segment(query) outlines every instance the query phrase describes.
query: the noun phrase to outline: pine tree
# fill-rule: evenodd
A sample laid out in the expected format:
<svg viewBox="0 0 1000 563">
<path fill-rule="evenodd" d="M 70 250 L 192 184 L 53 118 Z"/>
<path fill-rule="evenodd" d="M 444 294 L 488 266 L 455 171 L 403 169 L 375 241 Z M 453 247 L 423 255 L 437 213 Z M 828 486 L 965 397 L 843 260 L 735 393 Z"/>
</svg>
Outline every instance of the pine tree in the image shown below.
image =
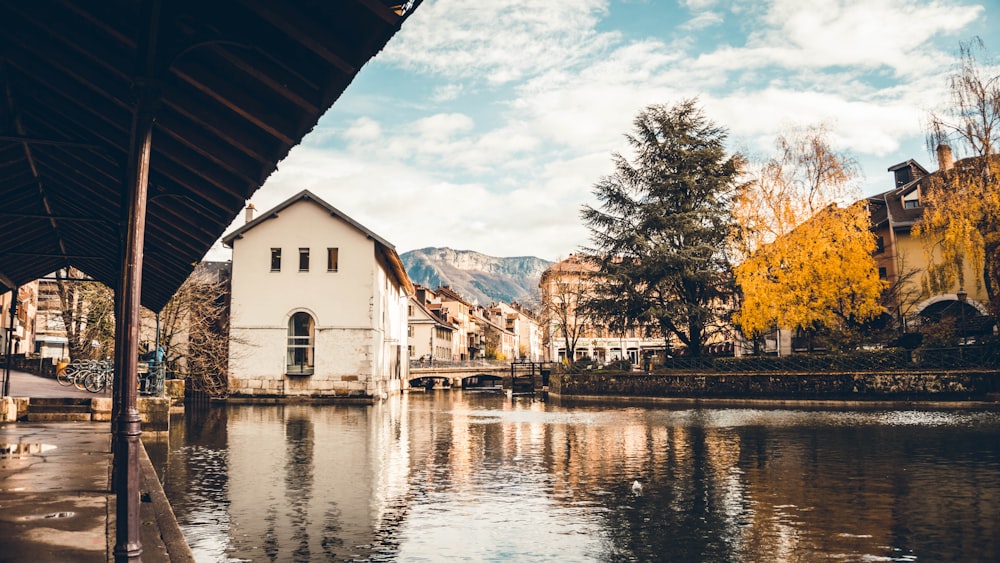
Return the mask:
<svg viewBox="0 0 1000 563">
<path fill-rule="evenodd" d="M 598 268 L 595 298 L 587 304 L 592 315 L 619 318 L 623 314 L 645 325 L 658 328 L 668 348 L 675 337 L 691 356 L 700 356 L 707 340 L 714 330 L 721 329 L 733 289 L 732 274 L 724 251 L 731 222 L 731 194 L 741 157 L 727 156 L 724 146 L 726 131 L 709 120 L 694 100 L 685 100 L 673 106 L 653 105 L 640 112 L 634 122 L 634 133 L 625 135 L 635 155 L 631 161 L 620 154 L 613 154 L 614 172 L 593 186 L 600 207 L 585 206 L 581 215 L 590 232 L 592 246 L 585 250 Z"/>
</svg>

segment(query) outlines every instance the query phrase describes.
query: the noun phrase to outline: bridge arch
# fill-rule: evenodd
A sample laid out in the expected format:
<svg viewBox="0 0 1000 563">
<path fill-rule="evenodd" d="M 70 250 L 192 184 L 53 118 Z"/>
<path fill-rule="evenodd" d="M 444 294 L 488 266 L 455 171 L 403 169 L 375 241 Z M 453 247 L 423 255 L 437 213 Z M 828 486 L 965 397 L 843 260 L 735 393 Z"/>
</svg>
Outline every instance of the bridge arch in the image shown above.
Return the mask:
<svg viewBox="0 0 1000 563">
<path fill-rule="evenodd" d="M 453 384 L 452 378 L 441 375 L 432 375 L 429 374 L 409 379 L 409 387 L 418 389 L 422 388 L 428 390 L 436 388 L 451 388 Z"/>
<path fill-rule="evenodd" d="M 921 315 L 929 308 L 938 303 L 943 302 L 965 303 L 959 306 L 964 307 L 970 306 L 976 310 L 981 315 L 988 315 L 988 309 L 986 305 L 971 297 L 966 298 L 964 302 L 960 300 L 957 294 L 942 294 L 933 296 L 925 300 L 916 306 L 913 313 L 914 317 L 919 320 Z"/>
<path fill-rule="evenodd" d="M 470 375 L 461 378 L 461 389 L 492 388 L 502 387 L 503 380 L 503 376 L 495 374 L 479 373 Z"/>
</svg>

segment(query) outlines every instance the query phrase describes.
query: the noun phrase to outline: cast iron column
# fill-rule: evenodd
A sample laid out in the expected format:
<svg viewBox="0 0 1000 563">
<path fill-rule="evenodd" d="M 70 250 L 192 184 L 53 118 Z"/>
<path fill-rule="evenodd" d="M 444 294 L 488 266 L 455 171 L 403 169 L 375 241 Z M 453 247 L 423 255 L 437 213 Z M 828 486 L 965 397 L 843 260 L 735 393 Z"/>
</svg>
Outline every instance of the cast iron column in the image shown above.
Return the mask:
<svg viewBox="0 0 1000 563">
<path fill-rule="evenodd" d="M 116 344 L 115 349 L 116 401 L 119 405 L 114 422 L 114 491 L 116 495 L 116 542 L 113 553 L 116 563 L 141 561 L 142 547 L 141 540 L 139 455 L 141 422 L 137 404 L 138 368 L 139 319 L 147 194 L 154 110 L 159 94 L 154 84 L 156 43 L 159 20 L 160 3 L 156 0 L 142 3 L 142 23 L 147 26 L 140 33 L 137 43 L 137 77 L 133 85 L 136 103 L 133 113 L 127 168 L 127 181 L 125 197 L 125 217 L 120 281 L 116 290 Z"/>
<path fill-rule="evenodd" d="M 19 286 L 15 285 L 12 289 L 11 305 L 9 310 L 10 318 L 9 326 L 5 330 L 7 331 L 4 342 L 5 352 L 5 364 L 4 369 L 3 388 L 0 397 L 10 395 L 10 359 L 12 351 L 12 341 L 16 320 Z"/>
</svg>

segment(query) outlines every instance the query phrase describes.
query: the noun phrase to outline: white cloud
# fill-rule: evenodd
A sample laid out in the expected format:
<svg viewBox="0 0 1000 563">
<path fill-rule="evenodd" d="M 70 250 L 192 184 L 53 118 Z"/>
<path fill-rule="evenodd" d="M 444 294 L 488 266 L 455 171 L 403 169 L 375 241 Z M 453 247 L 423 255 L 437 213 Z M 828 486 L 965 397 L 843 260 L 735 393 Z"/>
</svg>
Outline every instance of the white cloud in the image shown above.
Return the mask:
<svg viewBox="0 0 1000 563">
<path fill-rule="evenodd" d="M 253 202 L 261 211 L 307 187 L 405 251 L 426 246 L 466 248 L 498 256 L 534 255 L 549 259 L 562 257 L 588 242 L 579 214 L 582 205 L 593 202 L 592 185 L 611 170 L 611 152 L 626 152 L 624 134 L 630 132 L 635 115 L 647 105 L 698 96 L 709 117 L 731 131 L 731 148 L 770 152 L 775 134 L 786 126 L 829 122 L 835 143 L 872 163 L 880 179 L 885 167 L 906 158 L 897 154 L 921 138 L 921 118 L 942 96 L 943 76 L 955 57 L 933 46 L 983 15 L 983 8 L 896 0 L 833 0 L 823 3 L 776 0 L 766 5 L 751 1 L 681 0 L 694 17 L 685 24 L 667 23 L 663 36 L 630 38 L 610 28 L 608 0 L 555 3 L 544 0 L 502 0 L 472 4 L 461 0 L 425 0 L 378 60 L 412 71 L 412 78 L 428 80 L 428 97 L 352 102 L 371 109 L 335 133 L 345 146 L 327 150 L 313 142 L 295 149 Z M 704 50 L 705 25 L 724 31 L 731 44 Z M 401 119 L 384 117 L 379 108 L 397 101 L 415 109 Z M 753 32 L 742 36 L 734 21 Z"/>
<path fill-rule="evenodd" d="M 707 11 L 698 13 L 691 19 L 682 25 L 680 29 L 689 30 L 699 30 L 714 26 L 722 23 L 724 19 L 722 15 L 716 12 Z"/>
<path fill-rule="evenodd" d="M 357 119 L 344 131 L 343 136 L 349 140 L 359 142 L 370 142 L 379 139 L 382 133 L 380 125 L 370 117 L 362 117 Z"/>
<path fill-rule="evenodd" d="M 460 84 L 447 84 L 442 86 L 435 88 L 431 100 L 437 103 L 452 101 L 460 97 L 464 90 L 464 86 Z"/>
<path fill-rule="evenodd" d="M 438 114 L 417 120 L 414 124 L 414 128 L 419 134 L 423 141 L 432 141 L 445 140 L 456 134 L 471 131 L 474 127 L 474 122 L 472 118 L 467 115 L 455 113 L 449 114 Z"/>
<path fill-rule="evenodd" d="M 681 0 L 680 4 L 690 10 L 695 11 L 701 11 L 715 6 L 719 3 L 718 0 Z"/>
<path fill-rule="evenodd" d="M 836 148 L 877 155 L 885 155 L 899 149 L 900 138 L 920 134 L 920 110 L 913 106 L 867 102 L 862 100 L 848 100 L 826 93 L 768 89 L 762 91 L 702 100 L 714 120 L 727 126 L 733 136 L 754 141 L 750 149 L 766 152 L 772 150 L 774 137 L 779 132 L 793 126 L 805 126 L 823 123 L 829 124 Z"/>
<path fill-rule="evenodd" d="M 485 77 L 488 83 L 500 84 L 518 80 L 545 70 L 575 64 L 606 46 L 617 35 L 596 32 L 595 27 L 600 17 L 607 13 L 607 0 L 579 0 L 572 2 L 552 2 L 548 0 L 492 0 L 488 2 L 468 2 L 464 0 L 429 0 L 424 2 L 381 56 L 388 62 L 453 78 Z"/>
<path fill-rule="evenodd" d="M 844 0 L 816 3 L 797 0 L 774 0 L 757 29 L 751 33 L 743 47 L 726 46 L 699 58 L 699 65 L 725 70 L 774 65 L 790 69 L 797 68 L 851 66 L 866 68 L 889 67 L 902 76 L 924 72 L 939 59 L 933 50 L 924 49 L 929 41 L 937 35 L 955 33 L 980 17 L 984 8 L 980 6 L 952 6 L 939 3 L 919 4 L 910 0 Z"/>
</svg>

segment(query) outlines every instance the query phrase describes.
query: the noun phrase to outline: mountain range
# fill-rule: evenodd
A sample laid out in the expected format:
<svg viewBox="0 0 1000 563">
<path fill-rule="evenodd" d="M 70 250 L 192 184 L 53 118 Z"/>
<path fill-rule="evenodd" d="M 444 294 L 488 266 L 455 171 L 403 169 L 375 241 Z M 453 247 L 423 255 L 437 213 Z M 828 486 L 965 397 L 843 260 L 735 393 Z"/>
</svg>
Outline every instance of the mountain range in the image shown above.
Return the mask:
<svg viewBox="0 0 1000 563">
<path fill-rule="evenodd" d="M 473 251 L 429 247 L 404 253 L 399 256 L 412 282 L 433 289 L 442 286 L 448 286 L 473 304 L 488 305 L 493 302 L 520 303 L 530 306 L 538 302 L 538 284 L 542 273 L 554 263 L 531 256 L 498 258 Z"/>
</svg>

